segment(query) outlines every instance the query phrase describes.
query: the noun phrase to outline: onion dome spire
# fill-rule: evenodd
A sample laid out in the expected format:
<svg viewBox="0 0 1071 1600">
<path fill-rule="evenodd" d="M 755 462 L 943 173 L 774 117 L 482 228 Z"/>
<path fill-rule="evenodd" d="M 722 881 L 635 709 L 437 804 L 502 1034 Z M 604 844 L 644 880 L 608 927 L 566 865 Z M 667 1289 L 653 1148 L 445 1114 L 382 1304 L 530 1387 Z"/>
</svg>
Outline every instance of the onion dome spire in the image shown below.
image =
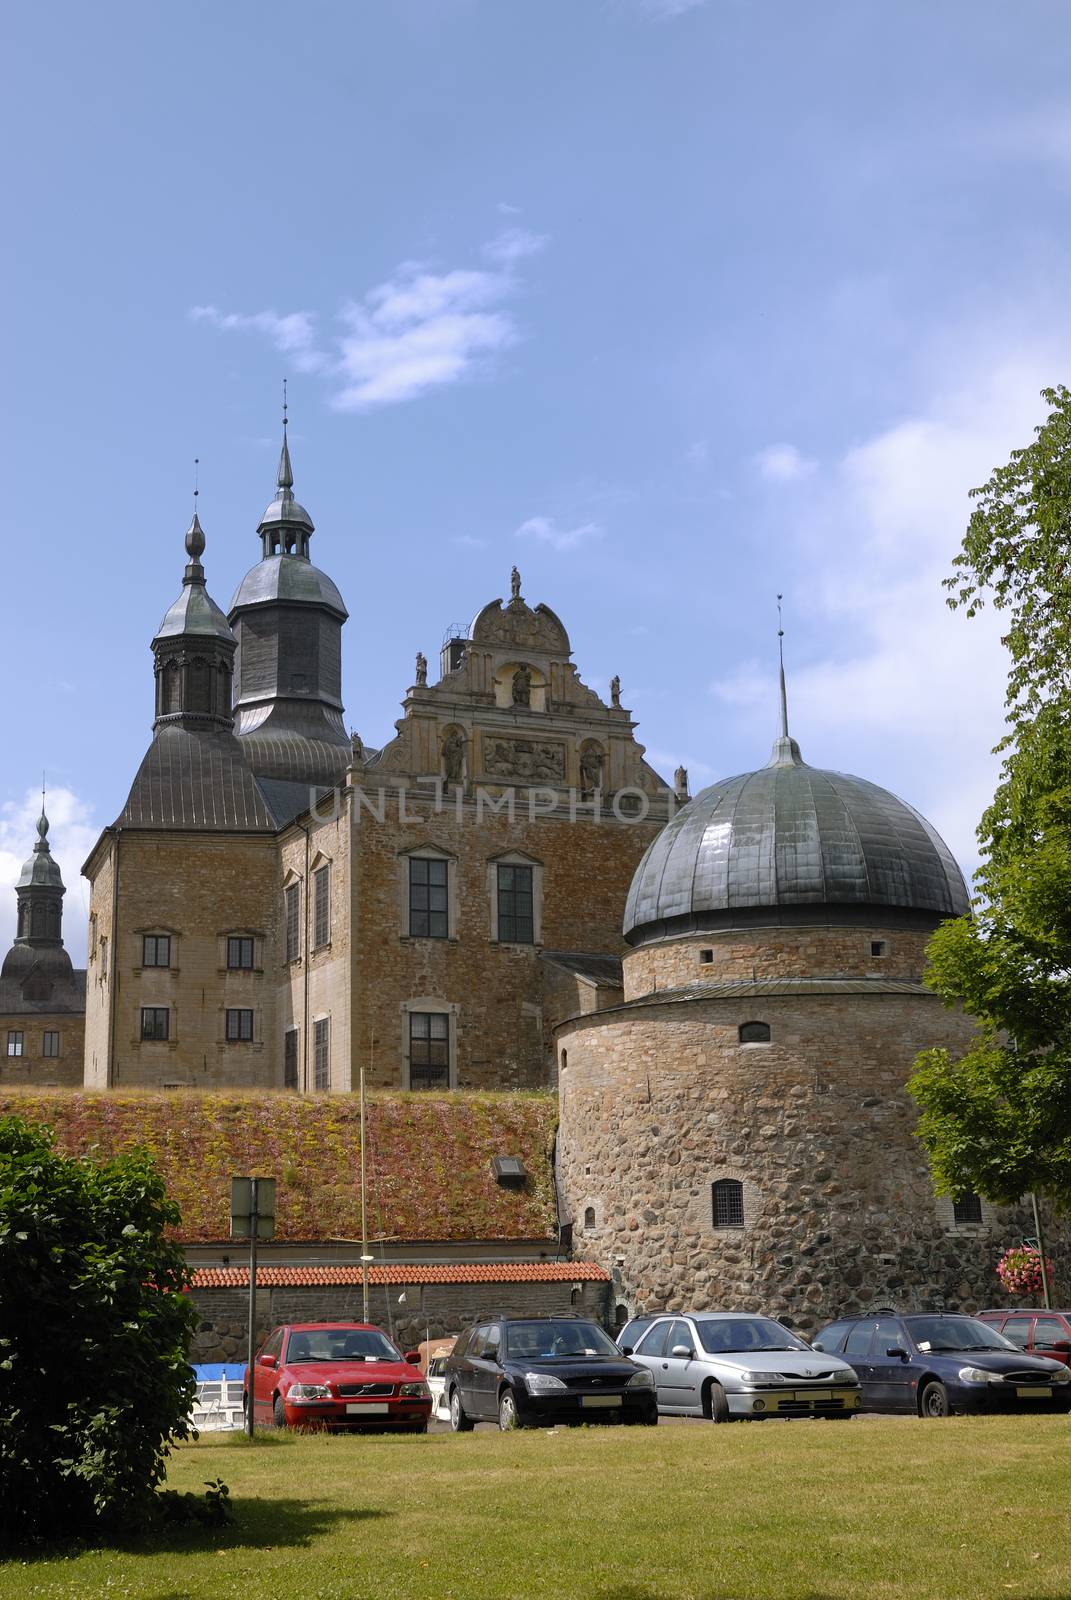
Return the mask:
<svg viewBox="0 0 1071 1600">
<path fill-rule="evenodd" d="M 266 510 L 257 529 L 262 541 L 262 554 L 264 559 L 280 553 L 309 559 L 309 539 L 315 527 L 309 514 L 293 495 L 293 472 L 288 443 L 288 427 L 286 382 L 284 378 L 283 435 L 277 474 L 276 496 Z"/>
<path fill-rule="evenodd" d="M 783 595 L 779 593 L 777 597 L 778 621 L 780 709 L 780 734 L 773 746 L 769 766 L 794 765 L 803 765 L 799 744 L 789 735 L 787 697 L 783 647 L 784 631 L 783 627 L 782 606 Z"/>
</svg>

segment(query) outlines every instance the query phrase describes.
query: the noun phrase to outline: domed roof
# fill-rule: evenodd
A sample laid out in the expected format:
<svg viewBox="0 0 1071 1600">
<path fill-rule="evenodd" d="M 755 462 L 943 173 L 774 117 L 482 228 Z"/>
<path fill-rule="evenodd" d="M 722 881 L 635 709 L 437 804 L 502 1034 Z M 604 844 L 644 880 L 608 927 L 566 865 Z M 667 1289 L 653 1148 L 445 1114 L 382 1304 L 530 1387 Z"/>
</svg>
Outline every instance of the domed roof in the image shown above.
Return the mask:
<svg viewBox="0 0 1071 1600">
<path fill-rule="evenodd" d="M 42 887 L 64 891 L 60 867 L 51 854 L 48 838 L 49 822 L 43 810 L 36 826 L 38 837 L 30 857 L 25 861 L 15 886 L 17 890 Z"/>
<path fill-rule="evenodd" d="M 285 553 L 267 556 L 250 569 L 241 582 L 231 602 L 230 611 L 231 618 L 239 608 L 282 601 L 317 604 L 331 610 L 344 620 L 348 614 L 340 593 L 333 581 L 306 557 Z"/>
<path fill-rule="evenodd" d="M 960 869 L 940 836 L 916 810 L 884 789 L 861 778 L 808 766 L 787 734 L 775 742 L 773 758 L 766 767 L 712 784 L 681 810 L 650 845 L 634 875 L 625 910 L 624 935 L 631 944 L 707 929 L 838 921 L 926 927 L 969 910 L 969 898 Z"/>
<path fill-rule="evenodd" d="M 184 574 L 182 592 L 166 613 L 155 636 L 156 640 L 172 637 L 198 636 L 219 639 L 235 644 L 234 636 L 222 611 L 207 592 L 203 567 L 200 560 L 205 548 L 204 534 L 196 510 L 185 538 L 185 546 L 190 559 Z"/>
</svg>

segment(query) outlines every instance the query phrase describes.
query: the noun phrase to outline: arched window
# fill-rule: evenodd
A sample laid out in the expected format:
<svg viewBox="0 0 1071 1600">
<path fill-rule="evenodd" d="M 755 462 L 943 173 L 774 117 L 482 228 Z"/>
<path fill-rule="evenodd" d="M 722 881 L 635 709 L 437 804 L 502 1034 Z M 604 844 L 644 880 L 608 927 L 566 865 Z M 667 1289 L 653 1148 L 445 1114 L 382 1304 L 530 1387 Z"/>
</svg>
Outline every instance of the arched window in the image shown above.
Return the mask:
<svg viewBox="0 0 1071 1600">
<path fill-rule="evenodd" d="M 771 1029 L 768 1023 L 757 1021 L 744 1022 L 739 1027 L 739 1042 L 743 1044 L 768 1043 L 771 1039 Z"/>
<path fill-rule="evenodd" d="M 592 1229 L 596 1226 L 596 1214 L 594 1206 L 587 1206 L 584 1212 L 584 1226 L 585 1230 Z"/>
<path fill-rule="evenodd" d="M 743 1195 L 742 1183 L 735 1179 L 720 1179 L 712 1184 L 712 1208 L 713 1224 L 715 1228 L 742 1228 L 744 1224 Z"/>
<path fill-rule="evenodd" d="M 563 1048 L 561 1052 L 560 1061 L 560 1066 L 562 1070 L 567 1069 L 568 1063 L 568 1055 L 567 1050 Z"/>
</svg>

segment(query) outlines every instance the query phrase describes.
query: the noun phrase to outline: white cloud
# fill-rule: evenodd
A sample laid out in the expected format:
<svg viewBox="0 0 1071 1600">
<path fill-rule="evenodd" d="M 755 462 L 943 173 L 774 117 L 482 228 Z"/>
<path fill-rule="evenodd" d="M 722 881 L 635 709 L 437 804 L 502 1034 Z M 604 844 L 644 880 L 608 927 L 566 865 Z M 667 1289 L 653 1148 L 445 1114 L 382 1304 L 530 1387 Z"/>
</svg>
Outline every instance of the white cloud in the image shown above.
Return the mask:
<svg viewBox="0 0 1071 1600">
<path fill-rule="evenodd" d="M 756 454 L 754 462 L 760 476 L 767 481 L 788 482 L 809 476 L 814 471 L 816 463 L 802 454 L 797 447 L 789 443 L 782 443 L 769 446 Z"/>
<path fill-rule="evenodd" d="M 80 875 L 82 865 L 99 835 L 99 827 L 93 822 L 91 807 L 70 789 L 58 788 L 47 791 L 46 809 L 50 821 L 49 842 L 53 856 L 58 861 L 66 888 L 63 922 L 64 942 L 76 966 L 85 963 L 88 887 Z M 10 946 L 16 932 L 16 900 L 13 888 L 36 841 L 36 825 L 41 809 L 41 791 L 31 788 L 19 798 L 0 803 L 0 961 Z"/>
<path fill-rule="evenodd" d="M 1030 437 L 1045 411 L 1038 391 L 1066 369 L 1071 349 L 1026 350 L 972 329 L 966 359 L 945 346 L 940 355 L 945 374 L 918 410 L 843 453 L 827 473 L 806 483 L 793 533 L 804 580 L 796 594 L 786 593 L 786 649 L 791 727 L 814 765 L 853 770 L 898 792 L 928 816 L 969 871 L 977 864 L 976 826 L 997 782 L 999 760 L 990 752 L 1002 734 L 1007 661 L 999 638 L 1006 624 L 989 608 L 972 620 L 948 610 L 942 584 L 963 536 L 970 509 L 968 492 Z M 718 699 L 753 729 L 758 715 L 756 762 L 777 728 L 776 643 L 771 624 L 770 654 L 710 686 Z M 795 640 L 807 636 L 807 662 Z M 793 614 L 806 622 L 794 633 Z"/>
<path fill-rule="evenodd" d="M 266 337 L 302 371 L 322 374 L 331 386 L 331 404 L 337 409 L 359 411 L 406 401 L 472 375 L 481 362 L 510 347 L 521 336 L 516 319 L 505 303 L 520 293 L 517 265 L 546 247 L 546 237 L 511 226 L 483 245 L 482 253 L 491 266 L 434 271 L 426 262 L 401 262 L 392 277 L 341 307 L 337 331 L 326 339 L 318 336 L 316 314 L 303 311 L 280 316 L 273 311 L 224 313 L 211 304 L 192 308 L 190 318 L 224 331 L 253 331 Z"/>
<path fill-rule="evenodd" d="M 641 11 L 660 20 L 666 20 L 680 16 L 705 4 L 705 0 L 637 0 Z"/>
<path fill-rule="evenodd" d="M 708 444 L 702 440 L 695 440 L 687 447 L 684 458 L 687 464 L 696 468 L 705 468 L 709 462 L 710 453 Z"/>
<path fill-rule="evenodd" d="M 499 213 L 506 216 L 513 216 L 522 214 L 522 208 L 504 201 L 499 201 L 497 207 Z"/>
<path fill-rule="evenodd" d="M 586 522 L 570 528 L 559 527 L 553 519 L 543 516 L 536 516 L 526 520 L 516 531 L 516 537 L 533 539 L 549 545 L 559 552 L 570 550 L 588 540 L 602 537 L 603 529 L 595 522 Z"/>
<path fill-rule="evenodd" d="M 468 534 L 462 534 L 454 537 L 453 543 L 461 547 L 481 550 L 487 548 L 487 540 Z"/>
</svg>

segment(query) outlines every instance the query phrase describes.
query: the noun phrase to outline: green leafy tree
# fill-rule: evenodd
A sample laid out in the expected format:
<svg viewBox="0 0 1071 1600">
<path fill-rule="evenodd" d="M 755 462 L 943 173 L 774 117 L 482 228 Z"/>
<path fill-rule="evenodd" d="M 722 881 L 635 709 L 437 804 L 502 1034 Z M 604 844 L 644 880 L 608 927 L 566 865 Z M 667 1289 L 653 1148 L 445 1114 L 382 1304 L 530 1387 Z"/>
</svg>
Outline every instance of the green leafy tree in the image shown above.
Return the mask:
<svg viewBox="0 0 1071 1600">
<path fill-rule="evenodd" d="M 196 1314 L 184 1290 L 189 1282 L 183 1254 L 164 1232 L 180 1219 L 148 1155 L 137 1151 L 104 1161 L 66 1156 L 54 1150 L 51 1132 L 15 1117 L 0 1118 L 0 1544 L 105 1531 L 138 1529 L 154 1511 L 170 1441 L 187 1437 L 195 1381 L 188 1357 Z"/>
<path fill-rule="evenodd" d="M 1046 1194 L 1059 1209 L 1071 1206 L 1071 392 L 1061 387 L 1042 392 L 1052 411 L 1030 445 L 1018 451 L 973 495 L 976 503 L 949 587 L 951 606 L 974 616 L 987 601 L 1009 616 L 1005 642 L 1011 658 L 1002 780 L 978 830 L 983 862 L 976 879 L 976 915 L 944 923 L 929 944 L 929 984 L 950 1004 L 960 1004 L 979 1026 L 967 1055 L 954 1062 L 943 1049 L 921 1055 L 909 1086 L 921 1108 L 919 1135 L 929 1152 L 938 1188 L 953 1195 L 973 1190 L 999 1203 L 1013 1203 L 1031 1190 Z"/>
</svg>

